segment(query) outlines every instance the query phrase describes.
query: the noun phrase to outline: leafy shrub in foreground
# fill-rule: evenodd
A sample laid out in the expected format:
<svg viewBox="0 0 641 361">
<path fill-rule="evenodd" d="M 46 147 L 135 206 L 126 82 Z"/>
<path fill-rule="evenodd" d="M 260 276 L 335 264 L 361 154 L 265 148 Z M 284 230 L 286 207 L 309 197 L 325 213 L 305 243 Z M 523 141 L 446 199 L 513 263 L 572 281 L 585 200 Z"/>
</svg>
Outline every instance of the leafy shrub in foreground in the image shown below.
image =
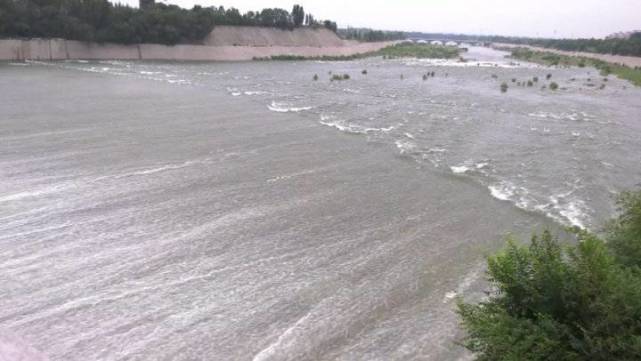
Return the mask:
<svg viewBox="0 0 641 361">
<path fill-rule="evenodd" d="M 585 231 L 576 231 L 580 241 L 576 246 L 563 246 L 547 230 L 540 237 L 534 236 L 529 246 L 517 245 L 512 239 L 501 253 L 488 259 L 488 275 L 493 288 L 488 300 L 477 304 L 459 303 L 458 311 L 467 334 L 461 344 L 475 353 L 477 361 L 544 361 L 599 361 L 638 360 L 641 353 L 641 192 L 627 192 L 619 198 L 620 216 L 607 225 L 607 242 Z"/>
</svg>

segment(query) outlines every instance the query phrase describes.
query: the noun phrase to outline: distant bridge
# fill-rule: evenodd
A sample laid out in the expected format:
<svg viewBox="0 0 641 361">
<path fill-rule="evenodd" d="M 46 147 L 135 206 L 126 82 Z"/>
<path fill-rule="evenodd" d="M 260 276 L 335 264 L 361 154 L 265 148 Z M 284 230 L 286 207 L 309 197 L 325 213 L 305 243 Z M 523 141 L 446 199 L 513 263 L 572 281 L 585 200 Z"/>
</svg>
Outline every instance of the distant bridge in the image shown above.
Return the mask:
<svg viewBox="0 0 641 361">
<path fill-rule="evenodd" d="M 450 39 L 442 37 L 437 38 L 433 37 L 409 37 L 407 40 L 417 43 L 421 43 L 440 44 L 447 45 L 458 46 L 462 44 L 477 45 L 481 45 L 484 43 L 480 41 L 471 41 L 473 40 L 466 41 Z"/>
</svg>

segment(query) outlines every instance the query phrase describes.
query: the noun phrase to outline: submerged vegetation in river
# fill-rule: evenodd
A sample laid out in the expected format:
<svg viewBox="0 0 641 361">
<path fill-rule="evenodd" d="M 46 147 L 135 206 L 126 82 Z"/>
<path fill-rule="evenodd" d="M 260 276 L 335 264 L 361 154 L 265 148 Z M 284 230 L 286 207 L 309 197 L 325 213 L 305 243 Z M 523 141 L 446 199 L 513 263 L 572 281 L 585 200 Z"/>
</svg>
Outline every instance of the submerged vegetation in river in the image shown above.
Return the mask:
<svg viewBox="0 0 641 361">
<path fill-rule="evenodd" d="M 641 68 L 632 68 L 618 64 L 610 63 L 596 59 L 584 57 L 575 57 L 556 54 L 550 52 L 536 51 L 525 48 L 517 48 L 511 50 L 511 56 L 516 59 L 522 60 L 550 66 L 576 66 L 580 67 L 591 66 L 597 69 L 605 76 L 613 74 L 622 79 L 628 80 L 637 86 L 641 86 Z"/>
<path fill-rule="evenodd" d="M 624 193 L 619 199 L 620 216 L 609 223 L 603 238 L 578 229 L 574 230 L 580 242 L 573 246 L 564 246 L 548 232 L 533 237 L 529 246 L 522 246 L 511 240 L 502 252 L 488 259 L 488 273 L 493 289 L 488 300 L 475 304 L 460 303 L 458 311 L 467 334 L 462 345 L 476 353 L 477 361 L 538 360 L 604 360 L 637 360 L 641 352 L 641 191 Z"/>
</svg>

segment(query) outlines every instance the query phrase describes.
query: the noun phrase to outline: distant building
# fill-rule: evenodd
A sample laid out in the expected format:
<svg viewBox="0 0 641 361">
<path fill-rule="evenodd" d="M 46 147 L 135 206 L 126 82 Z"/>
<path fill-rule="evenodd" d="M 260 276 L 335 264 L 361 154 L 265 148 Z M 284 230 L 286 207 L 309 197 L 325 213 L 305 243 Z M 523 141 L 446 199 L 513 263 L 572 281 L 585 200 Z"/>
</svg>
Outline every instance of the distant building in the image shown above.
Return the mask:
<svg viewBox="0 0 641 361">
<path fill-rule="evenodd" d="M 435 45 L 443 45 L 443 42 L 436 40 L 430 42 L 432 43 L 430 44 Z"/>
<path fill-rule="evenodd" d="M 641 30 L 633 30 L 635 31 L 621 32 L 614 33 L 605 37 L 607 38 L 605 39 L 629 39 L 633 34 L 637 33 L 641 33 Z"/>
<path fill-rule="evenodd" d="M 445 43 L 446 46 L 450 46 L 455 47 L 459 44 L 458 43 L 454 41 L 449 41 Z"/>
<path fill-rule="evenodd" d="M 153 7 L 155 4 L 155 0 L 139 0 L 139 8 L 141 9 L 145 9 L 151 7 Z"/>
</svg>

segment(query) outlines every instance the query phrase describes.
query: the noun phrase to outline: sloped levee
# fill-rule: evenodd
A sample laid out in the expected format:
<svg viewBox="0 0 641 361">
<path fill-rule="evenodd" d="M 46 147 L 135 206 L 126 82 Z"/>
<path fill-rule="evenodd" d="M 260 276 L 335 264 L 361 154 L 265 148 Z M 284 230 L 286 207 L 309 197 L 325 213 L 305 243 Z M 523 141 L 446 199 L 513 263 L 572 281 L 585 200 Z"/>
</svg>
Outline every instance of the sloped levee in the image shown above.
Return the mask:
<svg viewBox="0 0 641 361">
<path fill-rule="evenodd" d="M 190 45 L 184 44 L 172 46 L 157 44 L 138 44 L 126 45 L 118 44 L 85 42 L 61 39 L 0 39 L 0 60 L 22 61 L 27 60 L 65 60 L 72 59 L 105 60 L 113 59 L 126 60 L 165 60 L 188 61 L 243 61 L 279 55 L 291 55 L 307 57 L 328 56 L 346 56 L 376 51 L 394 42 L 362 43 L 343 40 L 327 29 L 297 29 L 292 31 L 268 28 L 248 27 L 218 26 L 205 40 L 204 45 Z"/>
<path fill-rule="evenodd" d="M 256 46 L 260 47 L 271 46 L 300 47 L 336 47 L 353 45 L 353 43 L 341 39 L 333 32 L 324 28 L 315 29 L 309 28 L 300 28 L 292 30 L 285 30 L 274 28 L 239 26 L 216 26 L 209 36 L 205 39 L 204 44 L 212 46 Z"/>
</svg>

